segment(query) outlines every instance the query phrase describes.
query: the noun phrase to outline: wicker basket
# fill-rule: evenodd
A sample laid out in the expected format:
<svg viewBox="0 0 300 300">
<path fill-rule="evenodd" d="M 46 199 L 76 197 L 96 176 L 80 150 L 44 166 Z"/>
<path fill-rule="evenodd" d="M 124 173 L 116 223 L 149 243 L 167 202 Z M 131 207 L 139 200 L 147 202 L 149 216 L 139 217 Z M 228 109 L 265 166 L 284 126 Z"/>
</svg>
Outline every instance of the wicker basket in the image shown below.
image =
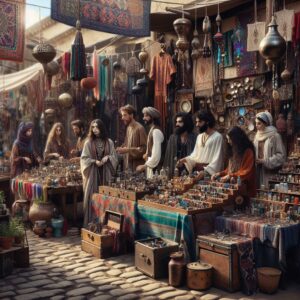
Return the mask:
<svg viewBox="0 0 300 300">
<path fill-rule="evenodd" d="M 262 267 L 257 269 L 258 277 L 258 283 L 260 291 L 270 294 L 274 293 L 277 291 L 280 279 L 281 273 L 283 273 L 279 270 L 275 268 L 267 267 Z"/>
</svg>

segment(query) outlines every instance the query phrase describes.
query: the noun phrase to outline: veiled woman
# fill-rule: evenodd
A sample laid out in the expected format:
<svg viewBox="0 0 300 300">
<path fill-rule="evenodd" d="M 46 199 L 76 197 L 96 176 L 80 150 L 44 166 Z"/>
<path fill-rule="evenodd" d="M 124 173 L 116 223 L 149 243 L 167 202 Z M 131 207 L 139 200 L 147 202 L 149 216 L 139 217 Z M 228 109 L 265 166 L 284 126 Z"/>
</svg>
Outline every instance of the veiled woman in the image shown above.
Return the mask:
<svg viewBox="0 0 300 300">
<path fill-rule="evenodd" d="M 98 190 L 98 186 L 107 184 L 115 172 L 118 162 L 117 155 L 112 140 L 107 137 L 107 133 L 104 124 L 99 118 L 91 122 L 88 137 L 84 145 L 80 160 L 81 164 L 81 170 L 83 179 L 84 201 L 84 227 L 86 227 L 89 222 L 93 221 L 93 218 L 91 206 L 91 196 Z"/>
</svg>

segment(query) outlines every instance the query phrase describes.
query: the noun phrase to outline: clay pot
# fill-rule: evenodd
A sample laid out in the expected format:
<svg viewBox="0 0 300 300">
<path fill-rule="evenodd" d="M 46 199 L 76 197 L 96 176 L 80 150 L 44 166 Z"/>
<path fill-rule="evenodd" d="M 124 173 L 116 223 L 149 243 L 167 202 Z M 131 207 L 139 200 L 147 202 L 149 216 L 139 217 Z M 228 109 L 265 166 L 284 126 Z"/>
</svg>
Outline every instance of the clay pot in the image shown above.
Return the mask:
<svg viewBox="0 0 300 300">
<path fill-rule="evenodd" d="M 170 255 L 171 259 L 168 265 L 169 275 L 169 283 L 171 286 L 178 287 L 184 284 L 186 267 L 184 256 L 183 252 L 175 252 Z"/>
<path fill-rule="evenodd" d="M 53 210 L 55 207 L 53 203 L 52 202 L 48 202 L 40 203 L 33 202 L 33 203 L 30 208 L 29 213 L 29 219 L 33 225 L 38 220 L 43 220 L 47 222 L 50 222 L 51 218 L 52 218 Z"/>
<path fill-rule="evenodd" d="M 89 90 L 95 88 L 97 86 L 97 82 L 95 78 L 93 77 L 86 77 L 88 78 L 83 78 L 81 81 L 81 87 L 87 90 Z"/>
<path fill-rule="evenodd" d="M 0 246 L 5 250 L 7 250 L 11 248 L 13 244 L 14 238 L 15 237 L 11 237 L 1 236 L 0 239 Z"/>
</svg>

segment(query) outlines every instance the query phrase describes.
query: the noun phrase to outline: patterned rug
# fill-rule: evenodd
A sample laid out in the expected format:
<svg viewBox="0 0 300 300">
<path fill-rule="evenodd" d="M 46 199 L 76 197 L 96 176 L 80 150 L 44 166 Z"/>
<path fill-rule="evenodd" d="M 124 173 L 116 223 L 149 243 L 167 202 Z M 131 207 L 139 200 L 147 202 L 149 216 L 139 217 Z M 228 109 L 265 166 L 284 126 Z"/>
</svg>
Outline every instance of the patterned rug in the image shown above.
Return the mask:
<svg viewBox="0 0 300 300">
<path fill-rule="evenodd" d="M 0 59 L 4 60 L 8 60 L 21 62 L 23 60 L 24 42 L 24 33 L 25 19 L 24 21 L 25 6 L 24 4 L 25 0 L 13 0 L 15 1 L 0 0 Z"/>
<path fill-rule="evenodd" d="M 128 36 L 150 36 L 149 23 L 151 1 L 131 0 L 80 0 L 80 8 L 78 10 L 78 1 L 70 0 L 51 0 L 51 18 L 57 21 L 73 26 L 75 26 L 79 10 L 80 10 L 80 20 L 82 27 L 105 32 Z"/>
</svg>

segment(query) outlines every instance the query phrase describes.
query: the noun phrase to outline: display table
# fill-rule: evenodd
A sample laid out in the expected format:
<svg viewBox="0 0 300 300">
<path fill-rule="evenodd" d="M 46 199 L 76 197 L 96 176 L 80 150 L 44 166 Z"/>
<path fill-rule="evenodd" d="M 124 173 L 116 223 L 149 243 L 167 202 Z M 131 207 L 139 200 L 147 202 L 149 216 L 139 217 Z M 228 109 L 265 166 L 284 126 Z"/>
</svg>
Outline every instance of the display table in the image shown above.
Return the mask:
<svg viewBox="0 0 300 300">
<path fill-rule="evenodd" d="M 136 232 L 137 215 L 136 208 L 137 210 L 137 205 L 136 201 L 129 200 L 97 193 L 92 195 L 92 210 L 93 214 L 94 214 L 102 224 L 104 219 L 106 209 L 109 210 L 120 213 L 124 215 L 124 220 L 123 225 L 122 232 L 124 232 L 130 241 L 133 242 L 135 238 Z"/>
<path fill-rule="evenodd" d="M 279 264 L 284 270 L 286 267 L 286 252 L 292 248 L 300 245 L 300 223 L 289 223 L 269 224 L 265 218 L 258 217 L 254 217 L 243 215 L 239 215 L 235 217 L 228 217 L 220 216 L 216 218 L 216 230 L 223 232 L 225 228 L 226 229 L 233 233 L 241 234 L 253 238 L 258 238 L 262 243 L 268 240 L 274 248 L 278 249 L 278 256 Z"/>
</svg>

